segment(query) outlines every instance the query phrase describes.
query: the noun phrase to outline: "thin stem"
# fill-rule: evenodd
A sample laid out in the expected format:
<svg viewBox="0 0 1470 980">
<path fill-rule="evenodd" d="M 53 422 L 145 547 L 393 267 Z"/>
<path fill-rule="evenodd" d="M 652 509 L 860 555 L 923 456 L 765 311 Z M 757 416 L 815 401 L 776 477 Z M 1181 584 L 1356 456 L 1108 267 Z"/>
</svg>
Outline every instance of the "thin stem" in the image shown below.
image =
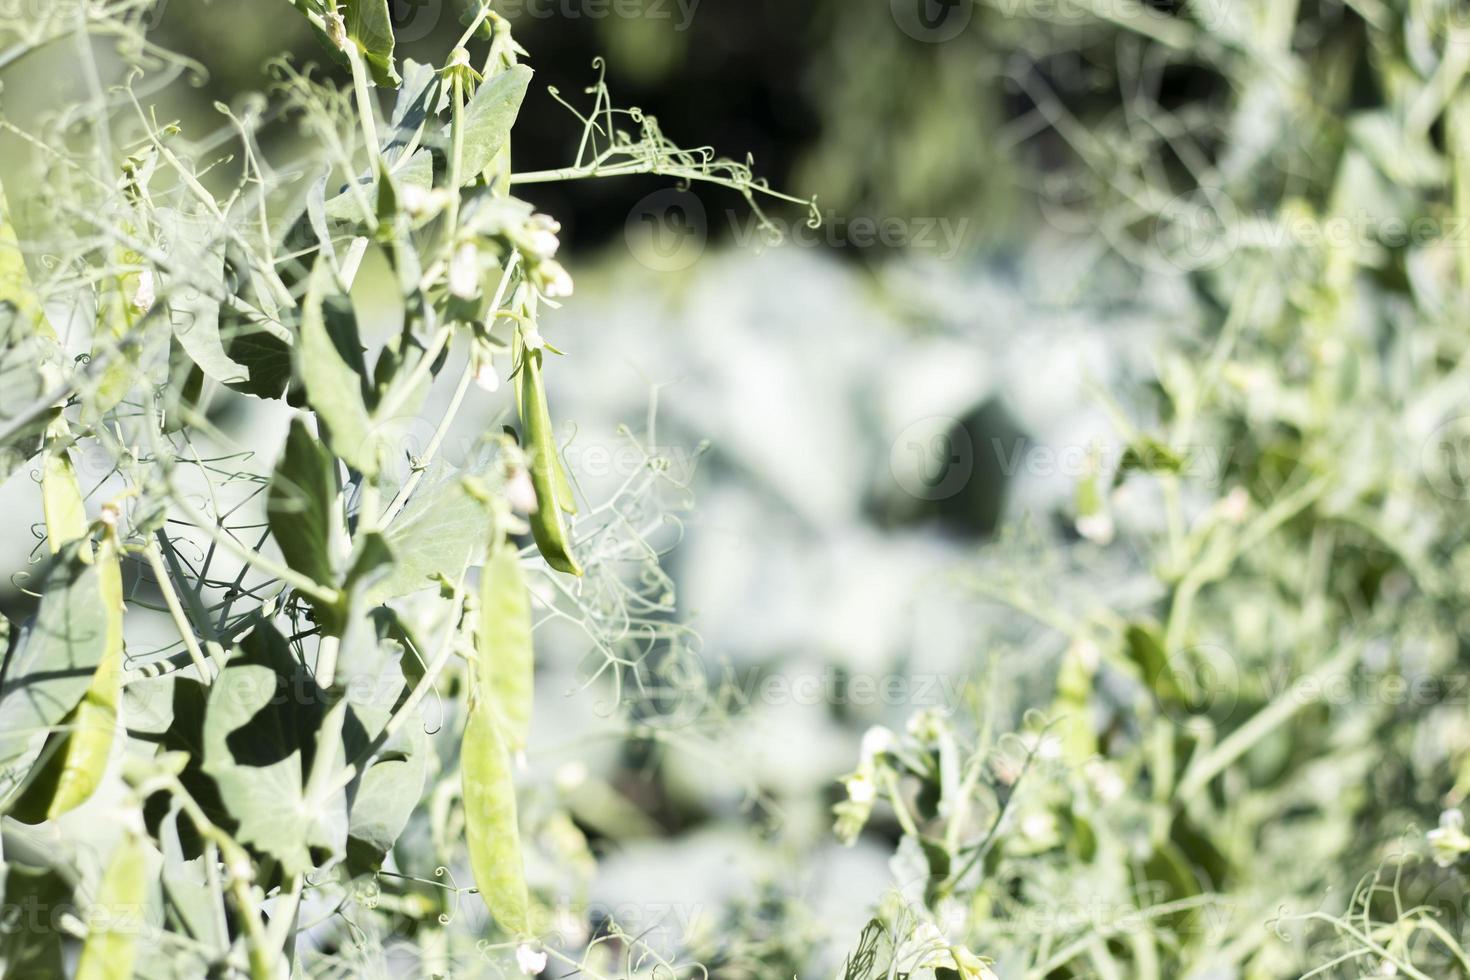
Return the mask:
<svg viewBox="0 0 1470 980">
<path fill-rule="evenodd" d="M 169 573 L 164 564 L 157 542 L 150 540 L 143 550 L 158 585 L 168 611 L 185 646 L 202 680 L 206 683 L 211 679 L 212 673 L 196 639 L 195 632 L 188 619 L 181 604 Z"/>
</svg>

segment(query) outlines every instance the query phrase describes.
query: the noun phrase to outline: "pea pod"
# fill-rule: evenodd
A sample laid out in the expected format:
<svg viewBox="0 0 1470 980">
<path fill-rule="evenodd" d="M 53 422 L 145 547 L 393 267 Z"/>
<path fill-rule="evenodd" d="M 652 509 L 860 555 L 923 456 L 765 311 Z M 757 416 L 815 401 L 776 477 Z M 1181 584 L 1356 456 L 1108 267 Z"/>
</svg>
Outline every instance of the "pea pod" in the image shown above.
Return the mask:
<svg viewBox="0 0 1470 980">
<path fill-rule="evenodd" d="M 508 750 L 514 754 L 523 750 L 528 738 L 533 699 L 534 669 L 530 601 L 516 549 L 505 540 L 492 546 L 481 574 L 480 619 L 477 640 L 476 688 L 478 697 L 495 711 L 503 726 Z"/>
<path fill-rule="evenodd" d="M 584 572 L 572 555 L 562 511 L 574 508 L 569 485 L 560 469 L 560 462 L 541 373 L 542 351 L 523 348 L 518 392 L 523 426 L 532 456 L 531 476 L 538 500 L 537 511 L 529 517 L 534 538 L 542 555 L 553 568 L 579 577 Z"/>
<path fill-rule="evenodd" d="M 62 720 L 58 730 L 48 737 L 42 751 L 40 763 L 8 814 L 23 822 L 34 823 L 58 817 L 87 801 L 105 776 L 116 728 L 118 704 L 122 691 L 123 627 L 124 606 L 117 538 L 110 530 L 98 550 L 97 567 L 100 596 L 106 615 L 105 647 L 89 687 L 78 704 Z"/>
<path fill-rule="evenodd" d="M 138 932 L 143 923 L 142 910 L 147 900 L 147 877 L 146 854 L 141 838 L 129 831 L 118 844 L 105 870 L 89 920 L 90 929 L 79 959 L 75 980 L 128 980 L 132 977 Z"/>
<path fill-rule="evenodd" d="M 472 699 L 462 740 L 461 771 L 467 845 L 474 879 L 488 910 L 502 930 L 518 937 L 529 935 L 529 901 L 520 846 L 515 788 L 510 754 L 501 723 L 491 705 L 482 699 Z"/>
<path fill-rule="evenodd" d="M 68 434 L 65 421 L 58 418 L 48 431 L 48 445 L 43 460 L 41 484 L 43 509 L 49 550 L 53 555 L 59 553 L 66 544 L 86 537 L 90 528 L 76 472 L 65 444 Z M 90 549 L 84 548 L 82 553 L 84 561 L 90 556 Z"/>
</svg>

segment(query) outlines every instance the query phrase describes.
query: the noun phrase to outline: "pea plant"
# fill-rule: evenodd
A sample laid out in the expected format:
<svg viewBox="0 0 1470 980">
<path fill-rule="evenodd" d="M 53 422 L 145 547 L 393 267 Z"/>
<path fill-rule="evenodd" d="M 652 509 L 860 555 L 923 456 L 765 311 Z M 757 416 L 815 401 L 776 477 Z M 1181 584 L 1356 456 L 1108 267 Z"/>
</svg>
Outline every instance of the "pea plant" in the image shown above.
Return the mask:
<svg viewBox="0 0 1470 980">
<path fill-rule="evenodd" d="M 1287 4 L 1262 2 L 1021 8 L 997 2 L 993 37 L 1012 36 L 1003 79 L 1031 108 L 1012 124 L 1038 143 L 1038 207 L 1060 226 L 1093 234 L 1079 296 L 1095 282 L 1177 283 L 1193 300 L 1150 354 L 1151 369 L 1094 391 L 1122 453 L 1088 447 L 1098 462 L 1058 513 L 1031 514 L 959 577 L 996 616 L 988 696 L 952 719 L 919 716 L 907 732 L 872 731 L 835 812 L 837 835 L 850 842 L 866 829 L 896 839 L 893 889 L 847 959 L 848 980 L 900 977 L 1460 977 L 1470 975 L 1463 807 L 1468 789 L 1465 711 L 1466 348 L 1461 313 L 1470 281 L 1467 32 L 1450 3 Z M 1215 472 L 1190 465 L 1202 447 L 1226 461 Z"/>
<path fill-rule="evenodd" d="M 554 869 L 562 896 L 586 886 L 591 860 L 586 838 L 546 791 L 522 798 L 517 779 L 527 765 L 537 626 L 552 620 L 581 629 L 614 677 L 669 629 L 672 600 L 648 537 L 663 521 L 668 476 L 653 457 L 610 501 L 587 502 L 567 469 L 545 378 L 563 353 L 543 335 L 544 317 L 574 286 L 557 257 L 559 224 L 514 195 L 517 185 L 641 173 L 715 183 L 747 199 L 774 194 L 742 164 L 675 145 L 638 109 L 618 110 L 599 81 L 584 113 L 576 161 L 552 173 L 513 170 L 510 134 L 534 76 L 506 21 L 483 2 L 465 5 L 462 37 L 437 66 L 396 59 L 387 0 L 258 4 L 261 15 L 305 17 L 350 85 L 278 60 L 271 95 L 218 106 L 224 130 L 196 143 L 149 100 L 204 68 L 153 43 L 136 0 L 91 0 L 0 23 L 0 69 L 65 57 L 84 94 L 45 113 L 19 113 L 12 90 L 0 126 L 15 147 L 0 201 L 0 461 L 38 484 L 43 523 L 32 568 L 21 581 L 33 608 L 23 622 L 0 620 L 7 647 L 0 690 L 0 779 L 5 907 L 35 913 L 0 936 L 0 973 L 17 977 L 235 976 L 540 973 L 543 969 L 599 975 L 686 975 L 690 970 L 608 923 L 590 944 L 526 878 L 530 859 Z M 513 387 L 513 412 L 447 459 L 452 427 L 467 403 L 505 384 Z M 295 124 L 308 152 L 283 164 L 264 149 L 261 130 L 270 122 Z M 404 428 L 434 412 L 428 439 L 408 444 Z"/>
</svg>

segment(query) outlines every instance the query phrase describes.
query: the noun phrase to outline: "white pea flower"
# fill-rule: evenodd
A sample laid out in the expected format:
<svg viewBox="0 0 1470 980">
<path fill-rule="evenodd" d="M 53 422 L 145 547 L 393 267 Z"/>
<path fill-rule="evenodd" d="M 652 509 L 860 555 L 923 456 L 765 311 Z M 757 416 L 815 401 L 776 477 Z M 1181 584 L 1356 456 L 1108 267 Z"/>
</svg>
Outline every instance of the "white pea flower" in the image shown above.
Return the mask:
<svg viewBox="0 0 1470 980">
<path fill-rule="evenodd" d="M 523 468 L 517 468 L 507 481 L 505 487 L 505 495 L 513 510 L 519 513 L 528 514 L 535 513 L 539 506 L 536 492 L 528 471 Z"/>
<path fill-rule="evenodd" d="M 138 313 L 147 313 L 155 303 L 156 297 L 154 276 L 151 269 L 143 269 L 139 276 L 138 286 L 132 299 L 132 306 Z"/>
<path fill-rule="evenodd" d="M 1094 514 L 1078 517 L 1076 521 L 1077 532 L 1086 539 L 1100 545 L 1105 545 L 1111 542 L 1115 536 L 1116 530 L 1114 522 L 1111 516 L 1108 512 L 1100 510 Z"/>
<path fill-rule="evenodd" d="M 526 349 L 532 351 L 543 349 L 546 345 L 545 340 L 535 325 L 527 328 L 523 328 L 521 335 L 522 342 Z"/>
<path fill-rule="evenodd" d="M 571 296 L 574 290 L 574 285 L 570 276 L 562 265 L 553 259 L 546 259 L 537 268 L 537 272 L 542 284 L 543 291 L 547 297 L 553 299 Z"/>
<path fill-rule="evenodd" d="M 1111 802 L 1120 798 L 1126 790 L 1126 784 L 1115 767 L 1101 760 L 1093 759 L 1086 764 L 1084 774 L 1097 797 L 1104 802 Z"/>
<path fill-rule="evenodd" d="M 405 212 L 414 217 L 422 215 L 429 207 L 431 198 L 429 190 L 416 184 L 404 184 L 399 191 L 399 200 Z"/>
<path fill-rule="evenodd" d="M 560 224 L 548 215 L 542 214 L 534 214 L 527 223 L 525 240 L 522 244 L 523 250 L 529 254 L 543 260 L 551 259 L 559 249 L 558 233 L 561 228 Z"/>
<path fill-rule="evenodd" d="M 538 975 L 545 970 L 548 958 L 546 952 L 536 949 L 528 944 L 521 944 L 516 951 L 517 964 L 522 973 L 528 976 Z"/>
<path fill-rule="evenodd" d="M 1230 492 L 1220 503 L 1220 513 L 1228 521 L 1235 524 L 1243 523 L 1249 511 L 1250 499 L 1248 492 L 1242 487 L 1235 487 Z"/>
<path fill-rule="evenodd" d="M 451 259 L 448 272 L 448 283 L 450 291 L 453 295 L 462 299 L 470 299 L 478 294 L 480 286 L 480 275 L 478 249 L 473 242 L 465 242 L 458 247 Z"/>
<path fill-rule="evenodd" d="M 843 781 L 850 801 L 862 805 L 872 804 L 876 799 L 876 785 L 869 772 L 861 771 Z"/>
<path fill-rule="evenodd" d="M 1057 824 L 1054 814 L 1046 812 L 1034 812 L 1023 818 L 1020 824 L 1020 834 L 1031 842 L 1043 842 L 1052 838 L 1056 834 Z"/>
<path fill-rule="evenodd" d="M 1464 831 L 1464 813 L 1458 809 L 1449 809 L 1441 814 L 1439 826 L 1426 835 L 1436 864 L 1443 868 L 1451 867 L 1464 855 L 1470 852 L 1470 838 Z"/>
<path fill-rule="evenodd" d="M 474 375 L 474 382 L 482 391 L 491 392 L 497 391 L 501 383 L 492 360 L 486 358 L 476 369 Z"/>
<path fill-rule="evenodd" d="M 558 767 L 552 777 L 556 787 L 564 792 L 569 792 L 578 788 L 586 782 L 589 772 L 587 765 L 579 760 L 565 763 Z"/>
<path fill-rule="evenodd" d="M 872 726 L 865 733 L 861 742 L 861 752 L 860 757 L 863 764 L 868 764 L 878 755 L 891 751 L 896 741 L 896 737 L 892 730 L 884 726 Z"/>
</svg>

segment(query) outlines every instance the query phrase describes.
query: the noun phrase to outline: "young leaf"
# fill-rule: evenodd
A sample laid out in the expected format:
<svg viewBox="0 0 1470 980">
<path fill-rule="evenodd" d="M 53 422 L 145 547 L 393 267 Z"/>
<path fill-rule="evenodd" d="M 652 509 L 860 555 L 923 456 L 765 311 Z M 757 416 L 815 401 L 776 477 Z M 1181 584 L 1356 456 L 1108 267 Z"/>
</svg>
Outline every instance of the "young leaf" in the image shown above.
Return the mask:
<svg viewBox="0 0 1470 980">
<path fill-rule="evenodd" d="M 323 21 L 341 8 L 347 40 L 354 44 L 366 63 L 375 83 L 387 87 L 397 87 L 400 81 L 394 66 L 394 39 L 387 0 L 291 0 L 297 8 Z M 346 63 L 345 53 L 329 29 L 325 30 L 314 23 L 319 40 L 337 62 Z"/>
<path fill-rule="evenodd" d="M 297 366 L 305 386 L 308 402 L 327 426 L 326 438 L 337 456 L 368 477 L 377 475 L 378 455 L 363 384 L 368 376 L 350 302 L 335 290 L 334 275 L 327 260 L 320 257 L 313 267 L 303 309 Z"/>
<path fill-rule="evenodd" d="M 503 540 L 492 548 L 482 571 L 480 585 L 480 616 L 477 640 L 478 659 L 475 672 L 477 696 L 494 708 L 505 729 L 508 750 L 515 754 L 523 750 L 528 737 L 533 700 L 534 670 L 530 602 L 517 551 L 510 543 Z"/>
<path fill-rule="evenodd" d="M 268 492 L 267 513 L 272 535 L 290 567 L 324 586 L 335 585 L 335 575 L 331 546 L 336 490 L 333 458 L 300 417 L 293 419 L 283 452 L 275 467 Z"/>
<path fill-rule="evenodd" d="M 466 834 L 472 872 L 481 896 L 493 918 L 504 931 L 518 937 L 529 934 L 528 895 L 519 837 L 516 795 L 510 754 L 499 722 L 489 704 L 480 702 L 469 709 L 461 747 L 461 772 Z"/>
<path fill-rule="evenodd" d="M 515 65 L 481 83 L 465 107 L 460 120 L 464 130 L 461 164 L 461 183 L 469 183 L 488 167 L 506 143 L 517 117 L 533 73 L 530 69 L 522 65 Z"/>
<path fill-rule="evenodd" d="M 551 567 L 569 574 L 581 576 L 582 569 L 571 553 L 568 535 L 562 516 L 562 494 L 566 493 L 557 477 L 558 452 L 541 374 L 542 352 L 526 350 L 522 355 L 519 392 L 522 420 L 532 457 L 531 475 L 539 506 L 530 519 L 533 535 L 541 553 Z"/>
<path fill-rule="evenodd" d="M 394 38 L 388 0 L 345 0 L 345 19 L 348 36 L 355 42 L 366 61 L 376 84 L 396 89 L 401 80 L 396 71 L 394 61 Z"/>
<path fill-rule="evenodd" d="M 227 385 L 248 383 L 250 377 L 249 367 L 229 357 L 220 333 L 220 303 L 217 296 L 223 294 L 225 287 L 224 270 L 226 239 L 211 223 L 200 216 L 173 209 L 159 208 L 153 213 L 171 260 L 171 265 L 179 274 L 163 274 L 167 288 L 165 294 L 174 336 L 192 361 L 211 379 Z"/>
<path fill-rule="evenodd" d="M 129 980 L 132 976 L 139 929 L 145 920 L 141 911 L 147 899 L 148 877 L 145 849 L 141 838 L 128 831 L 114 850 L 104 874 L 88 921 L 97 923 L 90 929 L 78 963 L 75 980 Z"/>
</svg>

